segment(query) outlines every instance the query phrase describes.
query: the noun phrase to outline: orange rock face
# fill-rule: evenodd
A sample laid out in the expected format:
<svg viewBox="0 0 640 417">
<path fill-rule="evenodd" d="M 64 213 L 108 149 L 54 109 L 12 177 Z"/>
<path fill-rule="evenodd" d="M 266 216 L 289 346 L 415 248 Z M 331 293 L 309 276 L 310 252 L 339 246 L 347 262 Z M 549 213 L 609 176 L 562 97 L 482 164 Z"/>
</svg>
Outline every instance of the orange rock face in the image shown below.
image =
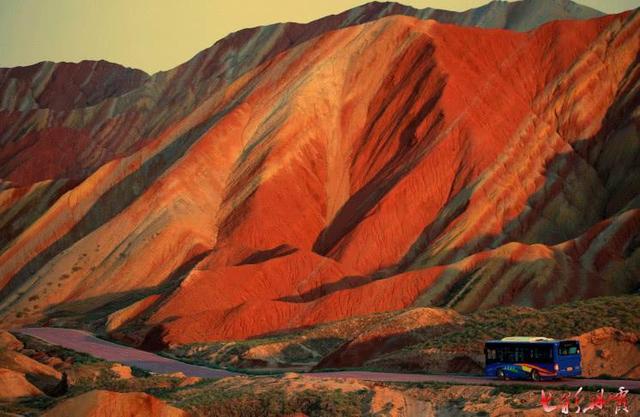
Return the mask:
<svg viewBox="0 0 640 417">
<path fill-rule="evenodd" d="M 69 417 L 73 416 L 94 417 L 110 416 L 115 417 L 187 417 L 188 413 L 180 409 L 170 406 L 150 395 L 143 393 L 124 393 L 96 390 L 66 400 L 58 404 L 51 409 L 46 411 L 43 415 L 49 417 Z"/>
<path fill-rule="evenodd" d="M 122 325 L 138 316 L 155 303 L 159 299 L 159 295 L 151 295 L 136 302 L 120 310 L 116 311 L 108 316 L 105 328 L 107 332 L 111 332 L 117 329 Z"/>
<path fill-rule="evenodd" d="M 23 343 L 10 333 L 6 331 L 0 331 L 0 349 L 7 350 L 20 350 L 24 347 Z"/>
<path fill-rule="evenodd" d="M 11 369 L 21 373 L 44 378 L 49 378 L 57 380 L 61 378 L 62 374 L 53 368 L 28 357 L 18 352 L 9 350 L 3 350 L 0 354 L 0 366 L 4 368 Z"/>
<path fill-rule="evenodd" d="M 635 12 L 581 21 L 556 21 L 525 33 L 458 26 L 404 16 L 386 17 L 358 25 L 342 22 L 278 27 L 283 33 L 260 36 L 291 36 L 291 43 L 273 42 L 257 55 L 247 53 L 260 30 L 241 32 L 177 68 L 144 81 L 144 85 L 93 106 L 47 116 L 39 109 L 19 117 L 47 120 L 46 127 L 68 145 L 49 154 L 45 145 L 56 141 L 36 130 L 25 139 L 33 153 L 16 153 L 15 145 L 3 145 L 0 155 L 26 155 L 23 162 L 5 169 L 0 197 L 0 227 L 8 236 L 0 254 L 0 312 L 3 324 L 14 325 L 99 312 L 110 314 L 110 331 L 125 323 L 148 332 L 146 343 L 153 345 L 244 338 L 355 316 L 416 306 L 445 306 L 464 312 L 511 303 L 537 307 L 600 295 L 628 293 L 638 287 L 640 214 L 638 103 L 640 16 Z M 221 59 L 227 52 L 242 61 L 234 67 Z M 18 117 L 12 112 L 0 115 L 3 124 Z M 11 137 L 13 123 L 3 136 Z"/>
<path fill-rule="evenodd" d="M 44 394 L 42 392 L 28 381 L 24 374 L 8 369 L 0 368 L 0 400 L 11 400 L 22 397 L 28 397 L 42 395 Z"/>
<path fill-rule="evenodd" d="M 583 372 L 585 376 L 597 377 L 602 375 L 617 376 L 633 379 L 640 378 L 640 352 L 638 348 L 640 341 L 640 334 L 625 332 L 606 326 L 581 335 L 577 337 L 580 342 L 583 366 Z"/>
<path fill-rule="evenodd" d="M 43 393 L 51 394 L 59 384 L 62 378 L 62 374 L 51 366 L 45 364 L 37 361 L 19 352 L 11 349 L 22 349 L 22 343 L 16 340 L 13 342 L 5 337 L 3 342 L 11 342 L 0 347 L 0 398 L 8 399 L 16 397 L 42 395 Z M 18 346 L 15 342 L 19 342 Z"/>
</svg>

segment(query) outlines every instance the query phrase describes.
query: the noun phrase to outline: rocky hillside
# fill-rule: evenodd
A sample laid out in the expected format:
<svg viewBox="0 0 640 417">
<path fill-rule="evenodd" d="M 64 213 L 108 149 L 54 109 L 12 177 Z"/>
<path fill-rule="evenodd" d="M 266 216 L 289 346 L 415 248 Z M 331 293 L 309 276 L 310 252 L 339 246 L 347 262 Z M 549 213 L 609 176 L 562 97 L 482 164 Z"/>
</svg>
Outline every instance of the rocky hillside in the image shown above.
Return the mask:
<svg viewBox="0 0 640 417">
<path fill-rule="evenodd" d="M 487 340 L 522 334 L 547 336 L 559 339 L 575 339 L 580 340 L 584 377 L 620 377 L 636 379 L 640 376 L 640 318 L 636 313 L 640 307 L 640 295 L 625 296 L 601 297 L 539 309 L 517 306 L 498 307 L 466 315 L 462 315 L 451 309 L 424 307 L 374 314 L 312 326 L 301 331 L 288 331 L 261 338 L 225 342 L 191 343 L 173 347 L 165 353 L 178 359 L 196 364 L 221 368 L 250 370 L 257 372 L 276 369 L 301 371 L 351 368 L 394 372 L 458 373 L 481 374 L 484 366 L 484 345 Z"/>
<path fill-rule="evenodd" d="M 474 25 L 525 30 L 556 17 L 592 17 L 594 12 L 564 1 L 529 0 L 519 3 L 494 2 L 476 11 L 458 14 L 375 3 L 305 25 L 282 24 L 236 32 L 175 69 L 148 77 L 132 70 L 84 64 L 93 75 L 69 79 L 68 97 L 57 99 L 55 80 L 43 81 L 44 69 L 25 78 L 44 90 L 16 96 L 5 89 L 20 84 L 4 72 L 0 124 L 0 318 L 6 327 L 37 322 L 94 326 L 150 346 L 251 337 L 356 316 L 414 307 L 447 307 L 466 313 L 506 304 L 540 307 L 600 295 L 632 293 L 638 289 L 640 226 L 640 137 L 638 133 L 640 15 L 637 11 L 585 20 L 553 21 L 528 32 L 470 27 Z M 536 5 L 541 15 L 525 12 Z"/>
</svg>

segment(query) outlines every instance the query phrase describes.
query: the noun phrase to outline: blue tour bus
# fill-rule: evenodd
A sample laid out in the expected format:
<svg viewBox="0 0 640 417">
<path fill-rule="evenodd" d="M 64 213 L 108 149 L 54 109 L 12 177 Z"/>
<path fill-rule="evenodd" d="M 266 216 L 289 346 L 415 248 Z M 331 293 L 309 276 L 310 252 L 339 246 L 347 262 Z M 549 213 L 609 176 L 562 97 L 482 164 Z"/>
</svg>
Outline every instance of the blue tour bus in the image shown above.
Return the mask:
<svg viewBox="0 0 640 417">
<path fill-rule="evenodd" d="M 573 377 L 581 375 L 581 357 L 579 341 L 573 340 L 559 340 L 542 337 L 507 337 L 500 340 L 492 340 L 485 342 L 485 363 L 484 374 L 488 377 L 497 377 L 503 379 L 528 379 L 536 381 L 547 379 L 555 379 L 563 377 Z"/>
</svg>

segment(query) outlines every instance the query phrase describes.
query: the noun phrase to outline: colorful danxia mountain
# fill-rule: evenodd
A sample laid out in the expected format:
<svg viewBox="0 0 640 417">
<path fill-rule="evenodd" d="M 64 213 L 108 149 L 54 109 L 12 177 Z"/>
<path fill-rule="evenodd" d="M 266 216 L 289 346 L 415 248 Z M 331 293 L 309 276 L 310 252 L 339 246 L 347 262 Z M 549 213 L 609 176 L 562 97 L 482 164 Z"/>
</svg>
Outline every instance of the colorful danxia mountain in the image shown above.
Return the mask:
<svg viewBox="0 0 640 417">
<path fill-rule="evenodd" d="M 607 296 L 629 296 L 640 288 L 640 12 L 635 10 L 609 16 L 566 0 L 526 0 L 519 2 L 496 2 L 462 13 L 429 9 L 419 10 L 393 3 L 373 3 L 305 24 L 277 24 L 235 32 L 174 69 L 152 75 L 107 62 L 51 63 L 0 69 L 0 326 L 8 329 L 31 325 L 85 328 L 150 350 L 199 342 L 239 340 L 299 330 L 326 323 L 416 308 L 440 322 L 506 305 L 540 309 Z M 348 365 L 348 351 L 334 354 L 335 364 Z"/>
</svg>

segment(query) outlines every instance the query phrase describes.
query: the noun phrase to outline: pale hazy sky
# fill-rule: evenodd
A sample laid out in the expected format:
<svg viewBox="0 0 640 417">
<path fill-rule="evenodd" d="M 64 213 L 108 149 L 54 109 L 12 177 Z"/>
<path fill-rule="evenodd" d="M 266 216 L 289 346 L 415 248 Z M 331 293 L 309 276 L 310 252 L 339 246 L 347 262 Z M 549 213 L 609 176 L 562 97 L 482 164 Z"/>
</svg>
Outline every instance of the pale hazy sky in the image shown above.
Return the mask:
<svg viewBox="0 0 640 417">
<path fill-rule="evenodd" d="M 0 67 L 27 65 L 44 60 L 76 62 L 85 59 L 102 59 L 145 70 L 150 73 L 171 68 L 187 60 L 229 33 L 244 28 L 285 21 L 305 22 L 348 9 L 367 2 L 366 0 L 144 0 L 0 0 Z M 431 7 L 453 10 L 464 10 L 485 4 L 489 0 L 400 0 L 399 2 L 419 8 Z M 582 0 L 581 3 L 608 13 L 618 12 L 640 6 L 640 0 Z"/>
</svg>

